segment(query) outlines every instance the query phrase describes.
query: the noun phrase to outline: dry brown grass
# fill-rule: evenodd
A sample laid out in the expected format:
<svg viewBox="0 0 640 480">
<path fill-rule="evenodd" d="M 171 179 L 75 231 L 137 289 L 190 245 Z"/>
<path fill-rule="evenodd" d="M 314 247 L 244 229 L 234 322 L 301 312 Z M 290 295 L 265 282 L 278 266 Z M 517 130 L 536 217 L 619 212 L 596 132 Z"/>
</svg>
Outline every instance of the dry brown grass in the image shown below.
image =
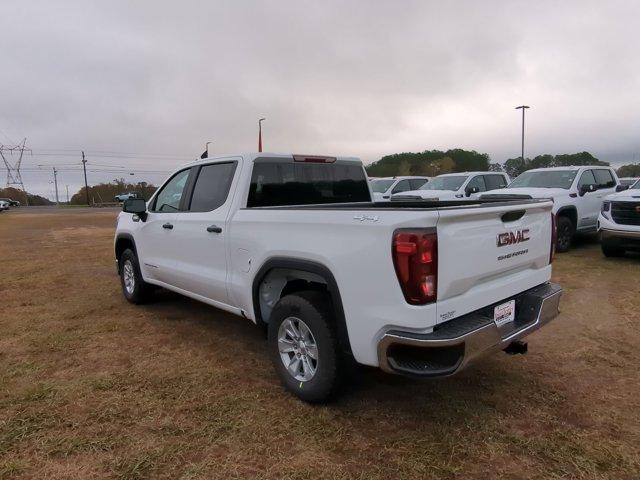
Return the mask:
<svg viewBox="0 0 640 480">
<path fill-rule="evenodd" d="M 282 391 L 271 368 L 261 333 L 246 321 L 165 291 L 154 303 L 140 308 L 127 304 L 121 295 L 111 251 L 115 213 L 74 211 L 55 214 L 3 214 L 0 218 L 0 257 L 2 264 L 0 298 L 0 479 L 15 478 L 288 478 L 292 479 L 487 478 L 530 479 L 534 478 L 631 479 L 640 478 L 640 333 L 639 258 L 605 260 L 592 240 L 556 260 L 556 278 L 565 288 L 562 315 L 555 323 L 530 337 L 529 356 L 493 355 L 455 378 L 421 383 L 368 370 L 359 371 L 353 384 L 339 402 L 321 407 L 305 405 Z"/>
</svg>

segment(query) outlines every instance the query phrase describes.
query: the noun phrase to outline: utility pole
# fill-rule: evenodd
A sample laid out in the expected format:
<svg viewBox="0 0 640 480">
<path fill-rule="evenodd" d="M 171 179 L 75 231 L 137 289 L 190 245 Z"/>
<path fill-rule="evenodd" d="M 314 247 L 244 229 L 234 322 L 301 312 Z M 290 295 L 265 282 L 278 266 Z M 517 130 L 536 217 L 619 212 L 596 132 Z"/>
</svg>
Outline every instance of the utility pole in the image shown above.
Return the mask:
<svg viewBox="0 0 640 480">
<path fill-rule="evenodd" d="M 262 130 L 261 125 L 264 120 L 266 120 L 266 118 L 260 118 L 258 122 L 259 124 L 259 131 L 258 148 L 258 152 L 262 152 Z"/>
<path fill-rule="evenodd" d="M 53 167 L 54 182 L 55 188 L 56 205 L 59 206 L 58 186 L 57 183 L 57 171 L 55 167 Z"/>
<path fill-rule="evenodd" d="M 82 151 L 82 161 L 84 173 L 85 189 L 87 206 L 90 206 L 89 195 L 88 185 L 87 180 L 86 168 L 86 164 L 87 160 L 86 160 L 84 151 Z"/>
<path fill-rule="evenodd" d="M 69 198 L 69 189 L 68 191 L 69 186 L 67 184 L 66 186 L 66 191 L 67 203 L 68 205 L 70 201 Z"/>
<path fill-rule="evenodd" d="M 525 121 L 525 110 L 530 108 L 530 107 L 526 105 L 522 105 L 520 106 L 515 107 L 515 109 L 521 109 L 522 111 L 522 130 L 521 151 L 521 157 L 524 162 L 524 143 Z"/>
</svg>

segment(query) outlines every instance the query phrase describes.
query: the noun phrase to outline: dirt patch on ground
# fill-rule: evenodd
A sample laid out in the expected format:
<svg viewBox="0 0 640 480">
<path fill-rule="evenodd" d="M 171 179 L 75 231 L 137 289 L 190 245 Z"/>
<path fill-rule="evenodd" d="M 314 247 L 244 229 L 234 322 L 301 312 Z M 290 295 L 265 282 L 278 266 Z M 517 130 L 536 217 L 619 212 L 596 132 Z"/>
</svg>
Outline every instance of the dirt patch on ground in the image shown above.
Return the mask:
<svg viewBox="0 0 640 480">
<path fill-rule="evenodd" d="M 640 341 L 640 258 L 604 259 L 595 240 L 587 239 L 555 261 L 555 279 L 565 287 L 561 318 L 530 337 L 528 356 L 493 355 L 455 378 L 422 383 L 366 369 L 357 372 L 350 388 L 336 404 L 318 407 L 303 404 L 282 391 L 271 368 L 261 332 L 244 320 L 171 293 L 161 292 L 151 306 L 135 307 L 123 300 L 111 251 L 115 212 L 38 214 L 0 216 L 0 257 L 3 261 L 0 288 L 0 478 L 367 478 L 509 478 L 604 478 L 636 479 L 640 477 L 640 355 L 636 346 Z"/>
</svg>

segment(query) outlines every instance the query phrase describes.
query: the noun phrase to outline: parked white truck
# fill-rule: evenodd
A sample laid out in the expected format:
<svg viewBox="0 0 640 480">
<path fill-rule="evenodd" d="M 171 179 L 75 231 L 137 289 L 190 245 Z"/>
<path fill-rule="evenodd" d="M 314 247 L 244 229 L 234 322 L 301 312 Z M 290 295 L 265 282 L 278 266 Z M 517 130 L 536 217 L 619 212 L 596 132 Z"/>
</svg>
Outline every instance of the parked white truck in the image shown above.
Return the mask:
<svg viewBox="0 0 640 480">
<path fill-rule="evenodd" d="M 374 202 L 375 201 L 389 201 L 392 195 L 417 189 L 428 183 L 431 177 L 417 176 L 397 176 L 395 177 L 385 177 L 369 178 Z"/>
<path fill-rule="evenodd" d="M 626 188 L 619 185 L 618 179 L 614 169 L 604 166 L 569 166 L 534 169 L 526 171 L 513 180 L 506 189 L 487 192 L 480 197 L 486 199 L 510 199 L 548 198 L 553 200 L 553 212 L 556 217 L 557 229 L 556 251 L 561 252 L 569 251 L 575 233 L 591 233 L 597 231 L 597 221 L 604 197 L 609 194 Z"/>
<path fill-rule="evenodd" d="M 483 354 L 498 350 L 524 354 L 526 346 L 521 339 L 557 316 L 562 288 L 550 282 L 553 250 L 552 202 L 548 200 L 417 202 L 373 202 L 362 162 L 353 158 L 258 153 L 206 159 L 179 169 L 159 188 L 147 204 L 141 199 L 128 199 L 118 218 L 114 249 L 124 297 L 135 304 L 147 300 L 154 286 L 164 287 L 248 319 L 268 329 L 268 346 L 275 369 L 286 388 L 305 401 L 323 402 L 336 393 L 348 362 L 380 367 L 385 371 L 419 377 L 451 376 Z"/>
<path fill-rule="evenodd" d="M 485 172 L 463 172 L 444 174 L 435 177 L 418 189 L 395 194 L 391 197 L 391 201 L 426 200 L 437 201 L 461 199 L 467 198 L 476 199 L 484 192 L 491 190 L 505 188 L 508 184 L 510 180 L 507 174 L 498 172 Z"/>
<path fill-rule="evenodd" d="M 604 256 L 610 257 L 621 256 L 628 250 L 640 251 L 640 179 L 628 189 L 605 197 L 598 220 L 598 230 L 601 236 L 601 245 Z"/>
</svg>

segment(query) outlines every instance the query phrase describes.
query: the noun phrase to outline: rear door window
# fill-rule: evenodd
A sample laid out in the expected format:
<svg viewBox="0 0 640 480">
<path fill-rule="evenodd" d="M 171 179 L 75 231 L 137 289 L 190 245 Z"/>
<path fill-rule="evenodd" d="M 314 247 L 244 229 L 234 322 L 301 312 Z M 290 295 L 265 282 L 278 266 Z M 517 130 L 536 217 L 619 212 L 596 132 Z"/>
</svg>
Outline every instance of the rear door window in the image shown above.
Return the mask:
<svg viewBox="0 0 640 480">
<path fill-rule="evenodd" d="M 490 190 L 505 188 L 507 184 L 504 175 L 485 175 L 484 177 L 487 189 Z"/>
<path fill-rule="evenodd" d="M 611 172 L 607 169 L 595 169 L 594 172 L 595 179 L 598 189 L 612 188 L 616 186 L 616 183 Z"/>
<path fill-rule="evenodd" d="M 215 210 L 224 204 L 228 196 L 236 167 L 236 162 L 226 162 L 206 165 L 201 167 L 193 189 L 189 211 L 194 212 L 206 212 Z"/>
</svg>

